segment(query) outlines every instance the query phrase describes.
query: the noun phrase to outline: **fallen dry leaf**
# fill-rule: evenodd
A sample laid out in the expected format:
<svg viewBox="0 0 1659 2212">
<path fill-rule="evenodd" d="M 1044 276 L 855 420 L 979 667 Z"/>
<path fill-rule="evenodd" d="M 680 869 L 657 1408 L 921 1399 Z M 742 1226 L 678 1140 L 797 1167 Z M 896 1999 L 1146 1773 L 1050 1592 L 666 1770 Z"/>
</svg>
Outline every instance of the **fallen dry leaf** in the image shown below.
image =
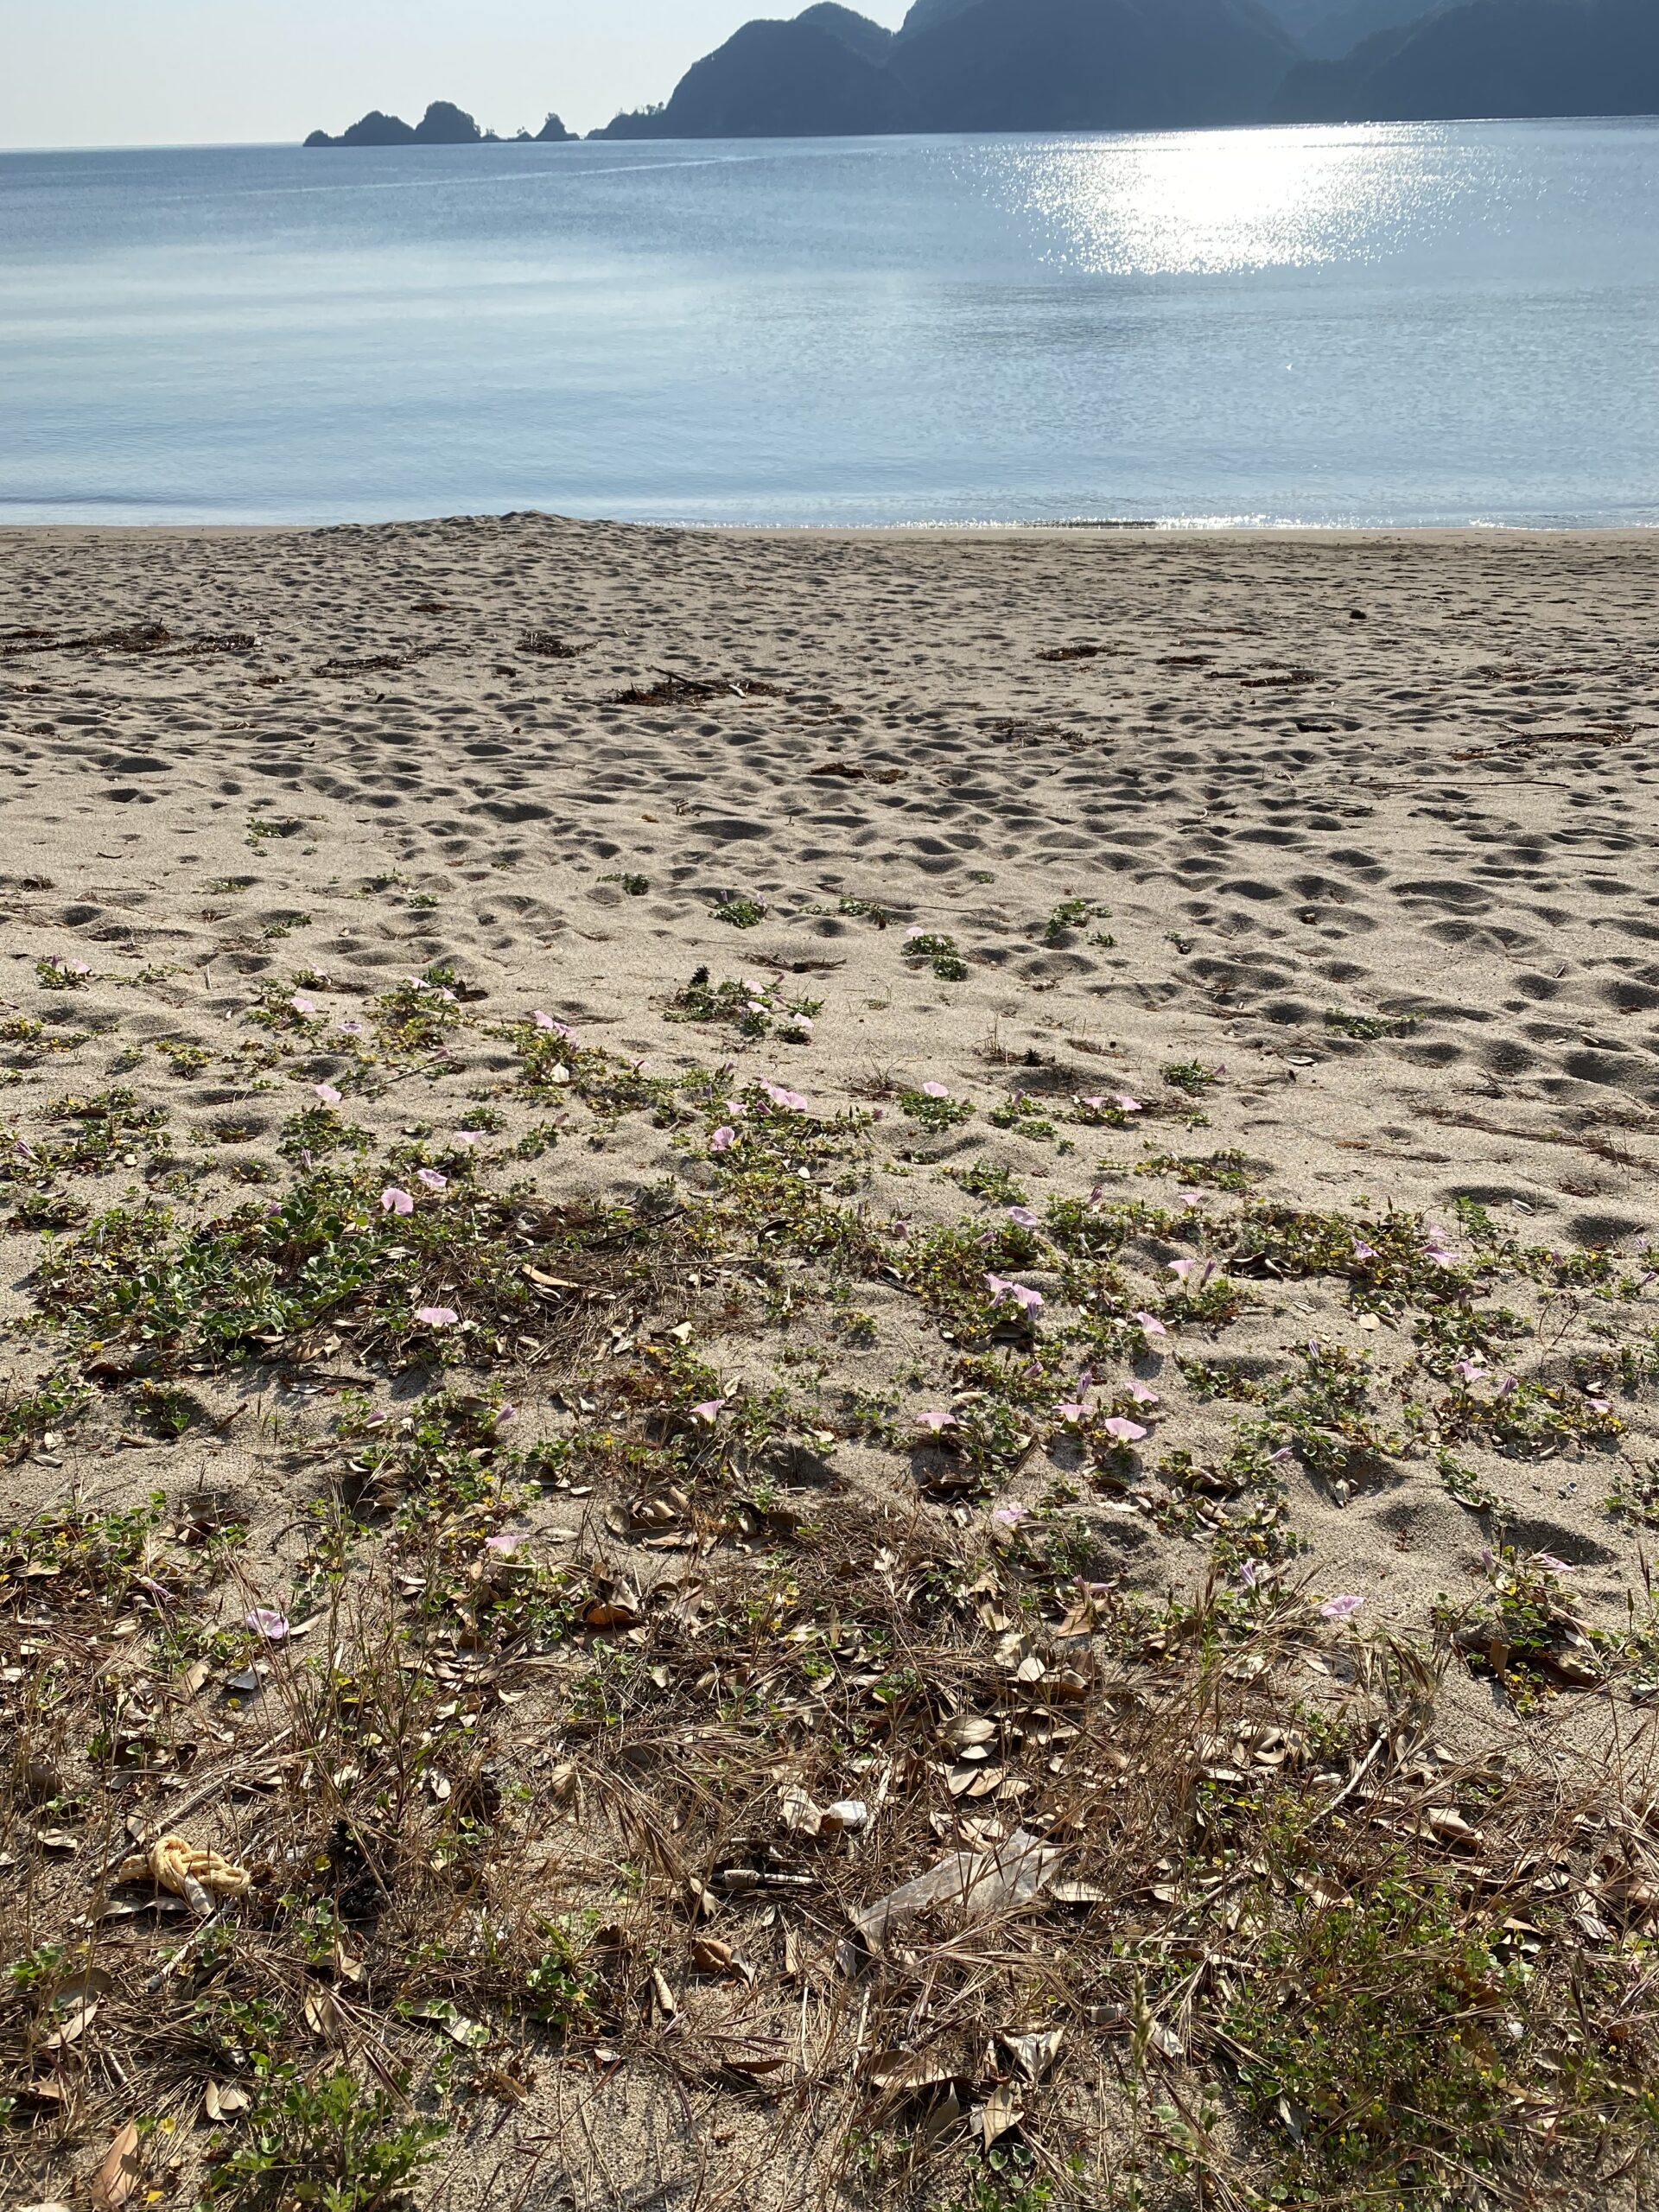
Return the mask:
<svg viewBox="0 0 1659 2212">
<path fill-rule="evenodd" d="M 804 1789 L 795 1785 L 785 1785 L 779 1791 L 779 1806 L 785 1825 L 791 1832 L 815 1837 L 819 1834 L 823 1824 L 823 1815 L 811 1796 Z"/>
<path fill-rule="evenodd" d="M 1062 1854 L 1020 1827 L 1003 1844 L 986 1853 L 962 1852 L 950 1856 L 855 1916 L 855 1925 L 868 1943 L 883 1942 L 891 1926 L 931 1906 L 950 1904 L 957 1908 L 964 1923 L 978 1923 L 1001 1910 L 1027 1904 L 1047 1887 Z"/>
<path fill-rule="evenodd" d="M 723 2063 L 734 2071 L 755 2077 L 762 2077 L 779 2070 L 786 2062 L 783 2054 L 762 2051 L 740 2051 L 725 2056 Z"/>
<path fill-rule="evenodd" d="M 417 2008 L 412 2016 L 441 2029 L 463 2048 L 481 2049 L 490 2042 L 490 2031 L 486 2024 L 465 2016 L 448 1999 L 433 1999 Z"/>
<path fill-rule="evenodd" d="M 128 2120 L 117 2133 L 91 2184 L 91 2201 L 99 2212 L 114 2212 L 131 2197 L 139 2186 L 142 2169 L 138 2153 L 139 2131 L 136 2121 Z"/>
<path fill-rule="evenodd" d="M 338 2042 L 342 2038 L 344 2023 L 339 2007 L 331 1993 L 325 1988 L 316 1987 L 308 1990 L 303 2000 L 302 2013 L 306 2025 L 314 2036 L 325 2042 Z"/>
<path fill-rule="evenodd" d="M 95 2000 L 76 2004 L 68 2012 L 60 2027 L 44 2040 L 41 2047 L 46 2052 L 66 2049 L 78 2040 L 97 2016 L 99 2004 Z"/>
<path fill-rule="evenodd" d="M 884 2094 L 906 2097 L 922 2095 L 963 2080 L 963 2067 L 946 2054 L 937 2052 L 912 2052 L 895 2049 L 879 2051 L 870 2062 L 868 2075 L 872 2087 Z"/>
<path fill-rule="evenodd" d="M 1023 2109 L 1014 2089 L 1005 2086 L 995 2089 L 983 2103 L 971 2113 L 969 2123 L 970 2130 L 988 2150 L 1002 2136 L 1018 2126 L 1023 2117 Z"/>
<path fill-rule="evenodd" d="M 1000 2035 L 998 2038 L 1027 2082 L 1039 2083 L 1057 2063 L 1065 2039 L 1064 2028 L 1047 2031 Z"/>
</svg>

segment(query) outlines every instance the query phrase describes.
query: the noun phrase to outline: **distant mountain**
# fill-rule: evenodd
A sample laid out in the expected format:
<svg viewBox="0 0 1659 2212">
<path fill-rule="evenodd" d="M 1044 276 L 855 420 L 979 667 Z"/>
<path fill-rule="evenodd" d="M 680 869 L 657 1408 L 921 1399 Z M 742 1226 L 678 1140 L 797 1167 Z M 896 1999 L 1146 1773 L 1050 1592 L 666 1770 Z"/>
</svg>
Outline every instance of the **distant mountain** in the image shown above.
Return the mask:
<svg viewBox="0 0 1659 2212">
<path fill-rule="evenodd" d="M 1178 130 L 1260 123 L 1315 123 L 1659 112 L 1659 0 L 914 0 L 896 34 L 834 0 L 818 0 L 791 20 L 753 20 L 687 72 L 665 105 L 619 115 L 594 137 L 616 139 L 802 137 L 888 134 Z M 314 132 L 308 147 L 474 144 L 495 139 L 454 105 L 436 101 L 416 126 L 375 110 L 336 138 Z M 536 140 L 564 143 L 572 134 L 550 113 Z"/>
<path fill-rule="evenodd" d="M 969 7 L 978 4 L 978 0 L 915 0 L 905 20 L 900 35 L 907 35 L 934 26 L 963 12 Z"/>
<path fill-rule="evenodd" d="M 865 59 L 881 66 L 888 58 L 895 34 L 833 0 L 817 0 L 817 4 L 810 6 L 795 21 L 824 30 Z"/>
<path fill-rule="evenodd" d="M 1189 127 L 1258 120 L 1298 55 L 1290 37 L 1255 0 L 918 0 L 897 36 L 841 6 L 820 3 L 793 21 L 753 21 L 687 73 L 665 107 L 618 117 L 601 137 L 677 137 L 858 135 L 909 130 L 939 132 Z"/>
<path fill-rule="evenodd" d="M 411 126 L 399 118 L 374 110 L 336 137 L 318 130 L 303 142 L 308 148 L 345 148 L 499 143 L 495 132 L 482 130 L 473 117 L 448 101 L 432 102 L 419 124 Z M 550 113 L 541 130 L 535 135 L 537 143 L 568 143 L 573 138 L 557 116 Z M 519 132 L 520 140 L 529 140 L 531 133 Z"/>
<path fill-rule="evenodd" d="M 1270 111 L 1270 119 L 1283 122 L 1431 120 L 1477 118 L 1659 113 L 1659 10 L 1653 0 L 1468 0 L 1368 41 L 1342 61 L 1303 63 L 1291 72 Z"/>
<path fill-rule="evenodd" d="M 887 63 L 893 34 L 840 6 L 821 3 L 792 22 L 763 20 L 749 22 L 687 73 L 665 106 L 621 115 L 595 137 L 620 138 L 855 136 L 904 130 L 915 125 L 908 95 Z"/>
<path fill-rule="evenodd" d="M 1308 57 L 1332 60 L 1344 57 L 1364 41 L 1382 32 L 1402 28 L 1457 0 L 1266 0 L 1266 4 Z"/>
<path fill-rule="evenodd" d="M 964 5 L 925 0 L 905 25 L 894 49 L 893 67 L 910 90 L 926 130 L 953 131 L 1189 128 L 1258 120 L 1298 54 L 1286 31 L 1254 0 L 971 0 Z"/>
</svg>

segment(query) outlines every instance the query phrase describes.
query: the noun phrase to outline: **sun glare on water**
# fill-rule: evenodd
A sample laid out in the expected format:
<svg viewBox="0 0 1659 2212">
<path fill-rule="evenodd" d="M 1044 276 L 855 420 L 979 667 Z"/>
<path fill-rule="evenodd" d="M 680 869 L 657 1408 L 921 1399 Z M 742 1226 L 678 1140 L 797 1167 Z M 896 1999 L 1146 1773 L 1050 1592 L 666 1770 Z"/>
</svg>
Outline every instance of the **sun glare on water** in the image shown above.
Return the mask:
<svg viewBox="0 0 1659 2212">
<path fill-rule="evenodd" d="M 1000 146 L 992 158 L 1004 165 L 1001 185 L 1018 184 L 1030 216 L 1050 234 L 1046 255 L 1102 275 L 1223 274 L 1266 267 L 1300 267 L 1374 255 L 1421 217 L 1430 192 L 1444 195 L 1447 182 L 1437 131 L 1379 126 L 1369 128 L 1233 131 L 1076 141 L 1039 147 Z"/>
</svg>

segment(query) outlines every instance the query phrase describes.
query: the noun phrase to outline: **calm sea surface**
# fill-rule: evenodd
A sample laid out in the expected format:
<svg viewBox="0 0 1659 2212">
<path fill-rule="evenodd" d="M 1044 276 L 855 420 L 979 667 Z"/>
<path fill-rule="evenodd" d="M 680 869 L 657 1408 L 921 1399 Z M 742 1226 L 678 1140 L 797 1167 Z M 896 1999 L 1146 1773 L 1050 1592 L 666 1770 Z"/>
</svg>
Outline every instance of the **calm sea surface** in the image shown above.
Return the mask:
<svg viewBox="0 0 1659 2212">
<path fill-rule="evenodd" d="M 340 520 L 512 509 L 684 521 L 842 524 L 1109 518 L 1260 522 L 1659 524 L 1659 121 L 1370 127 L 1147 137 L 788 142 L 321 153 L 261 149 L 0 156 L 0 520 Z"/>
</svg>

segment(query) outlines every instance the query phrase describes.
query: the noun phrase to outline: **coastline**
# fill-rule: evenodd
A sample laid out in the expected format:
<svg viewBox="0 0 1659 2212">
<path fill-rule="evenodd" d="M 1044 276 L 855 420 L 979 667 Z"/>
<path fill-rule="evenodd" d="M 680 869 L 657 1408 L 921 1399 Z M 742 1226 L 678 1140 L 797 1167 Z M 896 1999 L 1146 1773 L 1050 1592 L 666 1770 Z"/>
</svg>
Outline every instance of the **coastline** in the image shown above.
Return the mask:
<svg viewBox="0 0 1659 2212">
<path fill-rule="evenodd" d="M 1659 524 L 1537 524 L 1480 521 L 1429 524 L 1214 524 L 1124 519 L 1066 522 L 917 522 L 887 524 L 789 524 L 656 522 L 611 518 L 572 518 L 551 510 L 533 509 L 329 523 L 260 522 L 0 522 L 0 540 L 35 541 L 54 537 L 83 539 L 326 537 L 338 535 L 426 531 L 442 528 L 528 522 L 718 540 L 985 544 L 1027 538 L 1041 540 L 1072 536 L 1169 543 L 1187 539 L 1338 546 L 1395 543 L 1535 543 L 1541 547 L 1580 542 L 1644 543 L 1659 537 Z"/>
</svg>

